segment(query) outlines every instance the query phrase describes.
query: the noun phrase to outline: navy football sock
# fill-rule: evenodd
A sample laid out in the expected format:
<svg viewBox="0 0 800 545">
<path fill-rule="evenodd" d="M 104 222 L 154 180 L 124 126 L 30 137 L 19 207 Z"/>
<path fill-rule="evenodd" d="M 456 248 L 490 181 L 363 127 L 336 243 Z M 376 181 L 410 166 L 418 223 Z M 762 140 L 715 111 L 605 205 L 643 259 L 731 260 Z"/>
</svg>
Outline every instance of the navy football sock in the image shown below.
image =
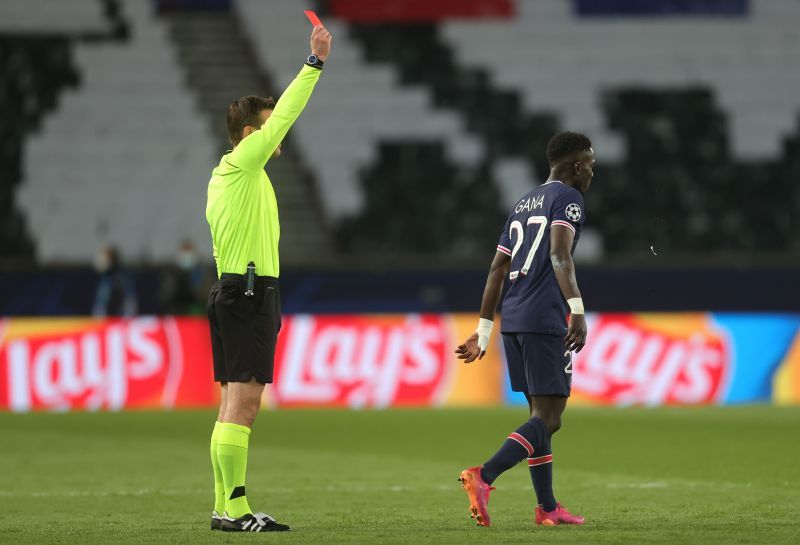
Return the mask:
<svg viewBox="0 0 800 545">
<path fill-rule="evenodd" d="M 536 449 L 535 456 L 528 458 L 528 463 L 533 484 L 537 498 L 538 504 L 547 512 L 554 510 L 557 506 L 556 500 L 553 493 L 552 480 L 552 461 L 551 436 L 549 433 L 538 449 Z"/>
<path fill-rule="evenodd" d="M 486 483 L 490 484 L 501 474 L 527 457 L 532 457 L 535 450 L 537 451 L 547 434 L 547 429 L 543 421 L 536 416 L 519 427 L 515 432 L 511 433 L 501 447 L 493 457 L 482 466 L 481 475 Z"/>
</svg>

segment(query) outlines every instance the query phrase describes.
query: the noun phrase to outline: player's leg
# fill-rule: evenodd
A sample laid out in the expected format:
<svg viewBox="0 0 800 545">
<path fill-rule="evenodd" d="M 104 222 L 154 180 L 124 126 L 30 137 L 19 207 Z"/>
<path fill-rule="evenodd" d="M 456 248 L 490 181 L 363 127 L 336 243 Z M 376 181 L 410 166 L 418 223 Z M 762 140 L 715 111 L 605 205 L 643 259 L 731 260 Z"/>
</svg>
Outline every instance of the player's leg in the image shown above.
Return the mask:
<svg viewBox="0 0 800 545">
<path fill-rule="evenodd" d="M 227 406 L 227 397 L 228 393 L 227 382 L 222 382 L 220 385 L 221 389 L 220 390 L 221 399 L 220 406 L 217 419 L 218 422 L 223 422 Z"/>
<path fill-rule="evenodd" d="M 551 440 L 552 436 L 561 426 L 561 416 L 566 406 L 567 398 L 556 396 L 531 396 L 531 418 L 537 417 L 543 421 L 548 432 L 533 456 L 528 458 L 528 463 L 534 488 L 536 493 L 538 504 L 546 511 L 552 511 L 558 506 L 553 493 L 552 478 L 552 453 Z"/>
<path fill-rule="evenodd" d="M 539 421 L 529 420 L 509 435 L 500 448 L 488 461 L 481 466 L 472 467 L 462 471 L 460 478 L 462 485 L 469 497 L 472 516 L 480 526 L 490 526 L 488 510 L 489 493 L 494 489 L 491 485 L 498 476 L 531 455 L 545 433 L 544 424 Z M 512 391 L 526 393 L 529 389 L 521 344 L 517 334 L 502 334 Z"/>
<path fill-rule="evenodd" d="M 223 476 L 225 495 L 225 516 L 220 527 L 224 531 L 249 531 L 257 532 L 290 530 L 289 526 L 278 523 L 275 519 L 264 513 L 253 513 L 247 500 L 245 487 L 249 440 L 251 428 L 259 410 L 264 384 L 253 379 L 248 382 L 229 382 L 227 404 L 223 422 L 218 435 L 218 458 Z"/>
<path fill-rule="evenodd" d="M 214 479 L 214 507 L 211 517 L 211 530 L 220 530 L 225 506 L 225 500 L 223 479 L 217 456 L 217 439 L 220 427 L 222 423 L 225 411 L 227 399 L 227 386 L 225 381 L 227 373 L 224 354 L 222 333 L 215 311 L 215 302 L 219 292 L 219 283 L 215 284 L 210 290 L 207 307 L 207 315 L 209 320 L 214 372 L 214 380 L 221 384 L 221 400 L 218 416 L 214 423 L 210 444 L 210 455 Z"/>
<path fill-rule="evenodd" d="M 274 354 L 280 321 L 277 287 L 257 280 L 254 297 L 246 297 L 240 281 L 227 282 L 223 274 L 221 295 L 215 308 L 224 333 L 227 391 L 225 411 L 217 438 L 217 457 L 223 477 L 226 515 L 223 519 L 221 529 L 225 531 L 252 531 L 256 532 L 289 530 L 288 526 L 277 523 L 272 517 L 263 513 L 253 513 L 248 502 L 245 486 L 250 434 L 253 424 L 258 413 L 265 384 L 272 382 Z"/>
<path fill-rule="evenodd" d="M 216 530 L 221 528 L 221 517 L 224 512 L 225 506 L 225 500 L 224 483 L 221 469 L 218 460 L 217 437 L 224 418 L 227 402 L 227 383 L 221 383 L 221 401 L 218 416 L 212 433 L 210 453 L 214 478 L 215 502 L 214 511 L 212 512 L 211 529 Z"/>
<path fill-rule="evenodd" d="M 524 393 L 529 409 L 529 414 L 533 415 L 533 410 L 534 412 L 533 405 L 533 396 L 528 393 Z"/>
<path fill-rule="evenodd" d="M 250 428 L 251 429 L 260 409 L 261 399 L 264 390 L 265 384 L 260 382 L 256 378 L 252 378 L 246 382 L 232 382 L 228 383 L 227 388 L 228 392 L 225 412 L 223 418 L 223 423 L 231 423 Z"/>
<path fill-rule="evenodd" d="M 531 421 L 541 422 L 544 433 L 541 440 L 528 460 L 532 481 L 537 497 L 536 520 L 537 524 L 550 525 L 565 524 L 583 524 L 584 518 L 573 515 L 558 504 L 554 496 L 552 486 L 553 472 L 552 435 L 561 428 L 561 417 L 565 409 L 571 389 L 571 354 L 566 351 L 562 337 L 553 335 L 525 334 L 521 339 L 530 390 Z"/>
<path fill-rule="evenodd" d="M 255 308 L 252 301 L 244 295 L 244 288 L 240 278 L 223 278 L 213 288 L 209 303 L 209 314 L 216 381 L 222 384 L 222 399 L 216 433 L 216 460 L 223 483 L 222 509 L 218 511 L 236 519 L 250 512 L 244 489 L 244 472 L 246 468 L 250 429 L 260 403 L 260 395 L 264 385 L 253 380 L 254 375 L 253 368 L 258 361 L 255 349 L 257 337 Z"/>
<path fill-rule="evenodd" d="M 230 517 L 236 519 L 252 512 L 247 500 L 245 486 L 248 450 L 251 428 L 260 406 L 260 401 L 264 386 L 253 379 L 249 382 L 229 382 L 227 388 L 228 392 L 225 413 L 217 435 L 217 457 L 223 479 L 224 487 L 225 512 Z"/>
<path fill-rule="evenodd" d="M 531 414 L 531 418 L 511 433 L 497 452 L 483 466 L 481 473 L 484 481 L 490 484 L 501 474 L 527 457 L 531 457 L 547 435 L 546 424 L 537 415 Z M 532 387 L 526 368 L 524 338 L 523 334 L 503 334 L 504 346 L 512 390 L 524 393 L 528 397 Z"/>
</svg>

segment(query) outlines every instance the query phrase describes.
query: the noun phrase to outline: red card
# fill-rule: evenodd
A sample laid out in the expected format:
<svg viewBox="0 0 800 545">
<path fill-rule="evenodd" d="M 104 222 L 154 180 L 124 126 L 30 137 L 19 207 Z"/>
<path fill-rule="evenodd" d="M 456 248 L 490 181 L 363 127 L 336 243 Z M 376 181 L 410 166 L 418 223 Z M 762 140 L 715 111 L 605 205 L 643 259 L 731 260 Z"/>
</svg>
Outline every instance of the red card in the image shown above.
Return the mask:
<svg viewBox="0 0 800 545">
<path fill-rule="evenodd" d="M 323 26 L 321 21 L 314 11 L 310 10 L 304 10 L 305 15 L 306 15 L 313 27 L 319 26 Z"/>
</svg>

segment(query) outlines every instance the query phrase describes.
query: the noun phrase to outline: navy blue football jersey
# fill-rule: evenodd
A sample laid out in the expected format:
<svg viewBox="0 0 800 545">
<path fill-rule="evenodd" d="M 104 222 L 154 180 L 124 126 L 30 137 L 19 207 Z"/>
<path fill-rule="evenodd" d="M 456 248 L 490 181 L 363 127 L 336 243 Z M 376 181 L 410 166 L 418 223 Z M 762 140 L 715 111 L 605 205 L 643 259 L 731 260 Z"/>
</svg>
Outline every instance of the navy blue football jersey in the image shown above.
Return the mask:
<svg viewBox="0 0 800 545">
<path fill-rule="evenodd" d="M 574 240 L 571 251 L 574 252 L 585 218 L 583 195 L 579 191 L 558 181 L 550 181 L 525 194 L 514 208 L 504 228 L 497 249 L 511 257 L 509 280 L 510 284 L 502 303 L 502 333 L 535 333 L 561 335 L 566 334 L 568 306 L 558 285 L 550 257 L 550 231 L 556 225 L 573 230 Z"/>
</svg>

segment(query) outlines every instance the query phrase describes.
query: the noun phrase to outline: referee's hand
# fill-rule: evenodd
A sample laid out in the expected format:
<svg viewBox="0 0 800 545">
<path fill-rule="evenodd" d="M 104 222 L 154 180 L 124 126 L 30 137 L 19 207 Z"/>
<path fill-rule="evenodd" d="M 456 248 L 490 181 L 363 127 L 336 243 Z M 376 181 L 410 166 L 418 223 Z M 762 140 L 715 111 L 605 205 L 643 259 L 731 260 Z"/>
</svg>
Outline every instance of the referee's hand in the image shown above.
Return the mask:
<svg viewBox="0 0 800 545">
<path fill-rule="evenodd" d="M 312 31 L 310 40 L 311 52 L 324 62 L 326 61 L 330 52 L 332 37 L 330 33 L 322 26 L 315 26 Z"/>
</svg>

